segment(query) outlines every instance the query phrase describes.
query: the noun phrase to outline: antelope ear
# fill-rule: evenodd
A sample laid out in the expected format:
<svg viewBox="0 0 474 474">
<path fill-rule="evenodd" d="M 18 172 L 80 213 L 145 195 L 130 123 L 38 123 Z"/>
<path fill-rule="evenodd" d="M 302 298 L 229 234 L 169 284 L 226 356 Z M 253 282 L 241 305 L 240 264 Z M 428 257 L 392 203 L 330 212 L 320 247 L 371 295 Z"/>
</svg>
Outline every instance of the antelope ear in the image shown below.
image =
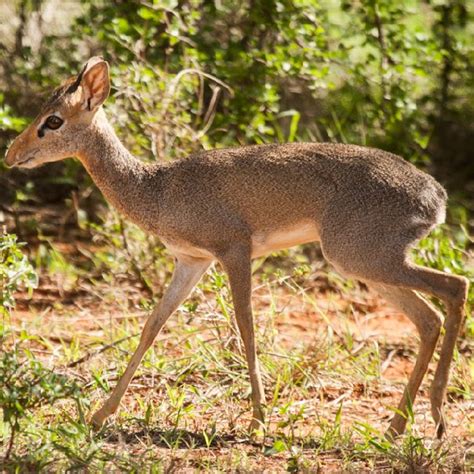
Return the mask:
<svg viewBox="0 0 474 474">
<path fill-rule="evenodd" d="M 107 62 L 100 57 L 93 57 L 88 61 L 83 70 L 78 77 L 83 90 L 83 109 L 92 110 L 100 106 L 108 97 L 110 90 L 109 67 Z"/>
</svg>

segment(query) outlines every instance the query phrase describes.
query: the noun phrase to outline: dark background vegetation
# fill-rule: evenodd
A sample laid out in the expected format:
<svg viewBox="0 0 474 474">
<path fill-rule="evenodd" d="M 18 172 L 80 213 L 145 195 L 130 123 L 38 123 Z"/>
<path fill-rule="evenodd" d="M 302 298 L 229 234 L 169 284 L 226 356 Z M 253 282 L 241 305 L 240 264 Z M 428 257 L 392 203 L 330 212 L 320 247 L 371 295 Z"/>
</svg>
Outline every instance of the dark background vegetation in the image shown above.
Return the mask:
<svg viewBox="0 0 474 474">
<path fill-rule="evenodd" d="M 61 2 L 38 0 L 25 0 L 1 3 L 2 25 L 0 68 L 0 152 L 36 113 L 46 94 L 63 79 L 78 72 L 89 55 L 102 55 L 111 63 L 114 88 L 108 105 L 109 113 L 122 138 L 133 151 L 147 160 L 164 160 L 182 157 L 196 149 L 253 143 L 300 140 L 347 142 L 379 147 L 399 154 L 434 174 L 449 190 L 452 203 L 470 208 L 474 189 L 474 80 L 474 11 L 464 0 L 393 1 L 275 0 L 234 2 L 226 1 L 163 1 Z M 71 191 L 80 194 L 90 183 L 84 172 L 76 163 L 64 163 L 30 173 L 16 172 L 1 175 L 0 205 L 10 207 L 17 199 L 45 202 L 71 202 Z M 99 199 L 95 191 L 86 199 Z"/>
</svg>

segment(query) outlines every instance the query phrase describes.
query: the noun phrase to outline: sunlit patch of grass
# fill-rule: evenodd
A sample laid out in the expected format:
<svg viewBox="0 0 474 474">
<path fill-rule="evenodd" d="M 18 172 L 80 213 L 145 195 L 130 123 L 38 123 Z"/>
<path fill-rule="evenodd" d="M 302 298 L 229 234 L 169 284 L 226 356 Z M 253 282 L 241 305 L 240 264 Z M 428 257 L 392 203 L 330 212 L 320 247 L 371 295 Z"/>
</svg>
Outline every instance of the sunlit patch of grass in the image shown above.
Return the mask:
<svg viewBox="0 0 474 474">
<path fill-rule="evenodd" d="M 407 432 L 401 439 L 394 442 L 388 439 L 376 428 L 367 423 L 356 423 L 355 428 L 361 439 L 353 445 L 353 458 L 372 459 L 372 464 L 375 469 L 391 469 L 397 472 L 456 472 L 464 462 L 463 453 L 453 441 L 441 441 L 428 439 L 418 433 L 412 424 L 408 425 Z M 413 423 L 413 415 L 411 414 L 410 418 Z"/>
<path fill-rule="evenodd" d="M 384 381 L 384 368 L 397 362 L 392 342 L 357 327 L 365 323 L 371 308 L 365 288 L 342 278 L 300 254 L 294 266 L 279 254 L 255 265 L 254 304 L 259 356 L 267 398 L 267 423 L 258 436 L 252 439 L 246 430 L 251 417 L 247 364 L 234 319 L 227 279 L 217 265 L 202 282 L 191 299 L 176 312 L 145 356 L 118 411 L 101 432 L 95 433 L 67 401 L 61 406 L 35 408 L 34 417 L 25 418 L 15 451 L 17 469 L 89 470 L 98 471 L 124 470 L 134 472 L 191 469 L 209 471 L 308 470 L 375 470 L 402 471 L 431 470 L 443 472 L 473 464 L 461 447 L 467 446 L 465 439 L 456 444 L 454 436 L 439 444 L 430 439 L 431 417 L 426 414 L 427 435 L 416 432 L 421 423 L 412 417 L 407 435 L 393 443 L 382 435 L 400 395 L 404 384 Z M 118 380 L 138 344 L 140 330 L 151 304 L 144 294 L 137 276 L 127 274 L 126 252 L 118 249 L 119 264 L 107 282 L 99 274 L 108 274 L 107 261 L 96 251 L 94 279 L 77 270 L 77 282 L 90 290 L 87 301 L 80 298 L 75 306 L 59 306 L 42 317 L 38 313 L 28 322 L 37 339 L 28 342 L 35 356 L 75 380 L 90 411 L 96 410 Z M 456 355 L 449 392 L 450 408 L 467 427 L 472 421 L 468 404 L 472 396 L 471 347 L 467 338 Z M 152 278 L 153 267 L 139 269 L 160 287 L 169 281 L 172 269 L 165 255 L 160 253 L 161 270 Z M 413 362 L 417 351 L 414 340 L 403 356 Z M 420 398 L 413 411 L 421 412 Z M 1 425 L 2 434 L 8 435 L 8 429 Z M 425 413 L 430 408 L 424 400 Z M 64 269 L 73 264 L 66 261 Z"/>
</svg>

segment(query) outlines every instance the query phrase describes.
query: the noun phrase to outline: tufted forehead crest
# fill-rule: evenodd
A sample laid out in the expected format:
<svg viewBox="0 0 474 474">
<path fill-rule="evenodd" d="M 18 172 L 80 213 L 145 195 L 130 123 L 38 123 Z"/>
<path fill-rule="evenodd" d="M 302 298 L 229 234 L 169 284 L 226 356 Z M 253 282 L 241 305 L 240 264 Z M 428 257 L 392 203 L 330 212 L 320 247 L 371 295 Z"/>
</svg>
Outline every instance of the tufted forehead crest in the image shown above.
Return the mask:
<svg viewBox="0 0 474 474">
<path fill-rule="evenodd" d="M 87 68 L 88 63 L 86 63 L 80 72 L 77 76 L 75 81 L 67 88 L 65 92 L 70 94 L 75 92 L 79 86 L 81 82 L 83 75 Z"/>
</svg>

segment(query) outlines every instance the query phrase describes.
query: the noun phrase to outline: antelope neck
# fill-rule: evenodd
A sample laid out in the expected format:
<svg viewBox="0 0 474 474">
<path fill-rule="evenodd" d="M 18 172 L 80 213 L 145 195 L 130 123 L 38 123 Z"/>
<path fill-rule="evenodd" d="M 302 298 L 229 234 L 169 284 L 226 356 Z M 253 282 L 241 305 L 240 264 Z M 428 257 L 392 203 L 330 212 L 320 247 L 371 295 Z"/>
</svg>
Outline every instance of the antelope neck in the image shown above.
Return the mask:
<svg viewBox="0 0 474 474">
<path fill-rule="evenodd" d="M 117 136 L 102 111 L 99 111 L 82 144 L 82 150 L 79 154 L 79 158 L 92 178 L 107 200 L 122 213 L 139 225 L 143 226 L 143 213 L 145 208 L 149 213 L 153 213 L 153 221 L 157 222 L 157 196 L 160 186 L 161 168 L 157 165 L 147 165 L 136 158 L 126 149 Z"/>
</svg>

